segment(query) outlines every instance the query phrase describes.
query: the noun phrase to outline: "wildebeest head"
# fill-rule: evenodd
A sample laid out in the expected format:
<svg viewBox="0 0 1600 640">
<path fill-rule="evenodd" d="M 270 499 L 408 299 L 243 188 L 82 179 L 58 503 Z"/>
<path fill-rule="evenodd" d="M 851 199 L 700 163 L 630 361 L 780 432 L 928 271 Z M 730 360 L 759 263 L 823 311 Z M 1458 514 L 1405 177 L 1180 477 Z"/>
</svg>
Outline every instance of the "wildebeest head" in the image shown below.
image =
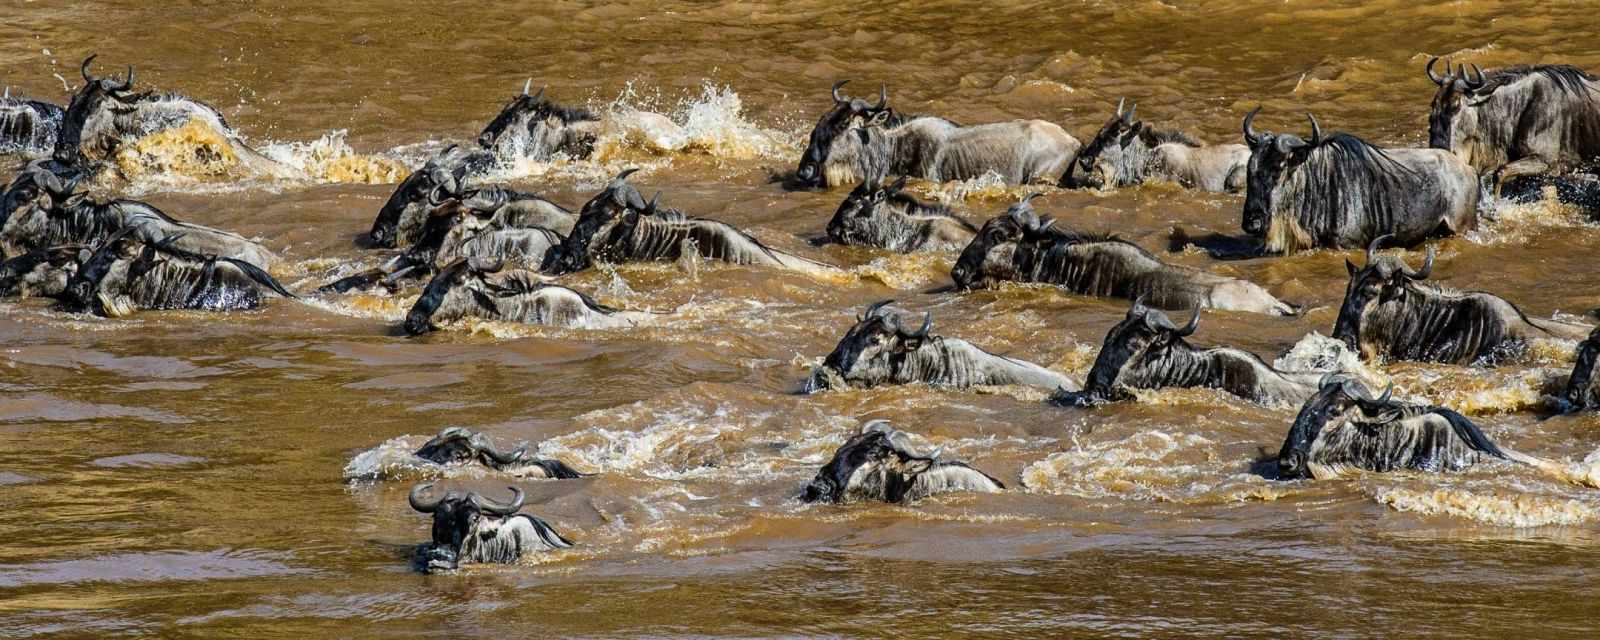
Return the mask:
<svg viewBox="0 0 1600 640">
<path fill-rule="evenodd" d="M 1063 187 L 1098 189 L 1120 186 L 1127 177 L 1120 175 L 1123 155 L 1144 130 L 1145 124 L 1135 118 L 1137 104 L 1124 110 L 1126 100 L 1119 100 L 1115 114 L 1102 127 L 1093 140 L 1082 149 L 1062 179 Z"/>
<path fill-rule="evenodd" d="M 886 85 L 881 86 L 878 102 L 874 105 L 858 98 L 847 98 L 838 92 L 847 81 L 839 81 L 832 86 L 833 105 L 819 120 L 810 135 L 808 144 L 802 156 L 796 176 L 802 184 L 812 187 L 824 187 L 853 182 L 863 176 L 854 176 L 856 158 L 865 144 L 865 128 L 875 126 L 885 126 L 894 116 L 888 105 Z M 850 167 L 849 171 L 828 175 L 832 167 Z M 847 180 L 841 179 L 844 172 L 853 176 Z"/>
<path fill-rule="evenodd" d="M 961 253 L 952 269 L 951 276 L 960 289 L 971 289 L 1011 278 L 1016 268 L 1013 258 L 1019 242 L 1045 234 L 1054 222 L 1050 217 L 1041 218 L 1032 210 L 1031 200 L 1042 194 L 1034 193 L 1008 208 L 1007 214 L 990 219 Z"/>
<path fill-rule="evenodd" d="M 801 500 L 808 503 L 823 502 L 839 503 L 856 496 L 880 497 L 890 502 L 900 502 L 912 486 L 917 476 L 926 472 L 938 463 L 940 451 L 923 452 L 915 448 L 907 434 L 894 429 L 884 420 L 873 420 L 837 449 L 832 459 L 820 469 L 814 479 L 803 490 Z"/>
<path fill-rule="evenodd" d="M 592 266 L 596 251 L 602 251 L 611 239 L 624 237 L 641 215 L 655 214 L 659 193 L 646 203 L 639 191 L 627 182 L 627 177 L 638 169 L 630 168 L 619 173 L 604 189 L 585 204 L 572 231 L 559 246 L 547 252 L 541 271 L 553 275 L 561 275 L 584 270 Z"/>
<path fill-rule="evenodd" d="M 591 130 L 577 131 L 573 126 L 585 122 L 597 122 L 599 118 L 587 110 L 566 108 L 544 98 L 544 87 L 530 96 L 531 78 L 520 94 L 514 97 L 484 129 L 477 140 L 480 146 L 502 157 L 525 156 L 536 158 L 544 158 L 555 152 L 565 152 L 575 156 L 587 156 L 592 149 L 595 137 Z"/>
<path fill-rule="evenodd" d="M 414 241 L 425 223 L 426 213 L 452 195 L 466 190 L 469 177 L 486 168 L 494 159 L 486 153 L 467 150 L 455 145 L 450 145 L 408 176 L 391 195 L 374 220 L 368 239 L 372 246 L 393 248 L 404 242 Z"/>
<path fill-rule="evenodd" d="M 1598 365 L 1600 365 L 1600 327 L 1597 327 L 1584 342 L 1579 345 L 1575 360 L 1575 364 L 1565 392 L 1557 401 L 1558 409 L 1564 413 L 1585 409 L 1600 401 L 1600 389 L 1595 386 Z"/>
<path fill-rule="evenodd" d="M 887 307 L 893 300 L 886 300 L 871 305 L 858 319 L 823 362 L 821 369 L 814 374 L 807 388 L 814 390 L 827 389 L 835 375 L 848 384 L 870 387 L 892 380 L 896 369 L 903 363 L 908 354 L 919 348 L 930 335 L 932 313 L 925 314 L 919 326 L 915 329 L 903 324 L 899 313 Z"/>
<path fill-rule="evenodd" d="M 1124 319 L 1108 332 L 1086 381 L 1084 392 L 1095 399 L 1111 399 L 1120 392 L 1116 384 L 1124 371 L 1153 367 L 1158 369 L 1172 349 L 1197 330 L 1201 313 L 1198 308 L 1185 326 L 1177 327 L 1163 311 L 1147 308 L 1141 299 L 1136 299 Z"/>
<path fill-rule="evenodd" d="M 502 503 L 473 492 L 450 491 L 431 500 L 426 497 L 434 482 L 415 485 L 407 496 L 413 510 L 432 515 L 431 546 L 428 557 L 429 569 L 455 569 L 464 544 L 482 519 L 511 516 L 522 507 L 524 500 L 523 492 L 515 487 L 507 487 L 513 494 L 510 502 Z"/>
<path fill-rule="evenodd" d="M 80 263 L 87 261 L 93 252 L 85 245 L 71 244 L 33 250 L 0 263 L 0 296 L 21 296 L 38 295 L 56 297 L 64 293 L 71 278 L 78 270 Z"/>
<path fill-rule="evenodd" d="M 884 225 L 884 220 L 890 213 L 884 205 L 901 192 L 906 184 L 906 178 L 902 177 L 891 185 L 885 186 L 876 178 L 868 179 L 859 184 L 840 205 L 827 227 L 826 231 L 829 237 L 838 243 L 868 245 L 874 244 L 873 240 L 883 234 L 875 231 Z"/>
<path fill-rule="evenodd" d="M 1431 148 L 1450 149 L 1455 147 L 1457 130 L 1463 133 L 1477 131 L 1470 120 L 1477 116 L 1472 110 L 1462 111 L 1463 104 L 1479 102 L 1493 92 L 1492 88 L 1485 90 L 1486 82 L 1483 72 L 1477 65 L 1471 65 L 1471 74 L 1464 63 L 1452 71 L 1448 60 L 1445 64 L 1445 73 L 1442 77 L 1434 72 L 1434 65 L 1439 61 L 1439 57 L 1432 57 L 1425 68 L 1425 73 L 1438 87 L 1430 105 L 1429 124 L 1429 144 Z M 1455 126 L 1460 121 L 1461 127 Z"/>
<path fill-rule="evenodd" d="M 48 162 L 40 160 L 29 163 L 16 175 L 0 197 L 0 252 L 7 256 L 19 255 L 29 250 L 41 248 L 35 240 L 45 236 L 49 215 L 74 195 L 80 175 L 62 176 L 48 168 Z"/>
<path fill-rule="evenodd" d="M 1377 305 L 1391 303 L 1402 304 L 1408 294 L 1410 282 L 1424 280 L 1431 274 L 1436 255 L 1434 248 L 1429 246 L 1423 266 L 1414 272 L 1397 256 L 1379 256 L 1376 252 L 1380 245 L 1392 236 L 1385 235 L 1375 239 L 1367 249 L 1366 266 L 1359 267 L 1347 259 L 1346 264 L 1349 277 L 1346 294 L 1334 327 L 1333 338 L 1343 341 L 1352 350 L 1358 350 L 1363 318 Z"/>
<path fill-rule="evenodd" d="M 133 66 L 129 65 L 126 77 L 121 80 L 96 78 L 89 73 L 89 66 L 97 55 L 91 55 L 83 61 L 80 70 L 84 83 L 73 96 L 65 112 L 54 155 L 57 160 L 66 163 L 78 163 L 84 160 L 81 147 L 81 137 L 84 130 L 92 124 L 92 120 L 112 117 L 115 111 L 123 109 L 147 97 L 148 93 L 132 93 L 134 78 Z"/>
<path fill-rule="evenodd" d="M 1367 388 L 1360 382 L 1342 374 L 1329 374 L 1323 378 L 1318 392 L 1305 402 L 1291 427 L 1279 453 L 1277 464 L 1279 479 L 1288 480 L 1312 477 L 1309 463 L 1312 445 L 1323 430 L 1343 420 L 1358 419 L 1365 421 L 1386 421 L 1396 415 L 1396 406 L 1391 403 L 1393 388 L 1392 383 L 1379 398 L 1372 398 Z"/>
<path fill-rule="evenodd" d="M 1259 106 L 1247 114 L 1243 121 L 1244 138 L 1251 151 L 1249 163 L 1242 227 L 1246 233 L 1257 236 L 1266 235 L 1269 225 L 1276 191 L 1283 180 L 1307 160 L 1312 152 L 1322 140 L 1322 133 L 1314 116 L 1307 114 L 1311 129 L 1311 138 L 1308 142 L 1292 134 L 1257 131 L 1252 126 L 1253 119 L 1260 110 Z"/>
<path fill-rule="evenodd" d="M 135 277 L 134 262 L 144 253 L 145 244 L 133 236 L 133 228 L 129 227 L 120 230 L 105 240 L 94 252 L 81 262 L 77 270 L 68 281 L 61 303 L 65 310 L 75 312 L 90 312 L 100 316 L 117 317 L 132 313 L 132 304 L 122 292 L 124 285 Z"/>
<path fill-rule="evenodd" d="M 496 285 L 487 281 L 486 276 L 499 271 L 503 268 L 503 262 L 476 258 L 461 258 L 442 268 L 425 287 L 423 292 L 408 313 L 403 326 L 407 334 L 414 336 L 436 330 L 435 318 L 444 315 L 451 319 L 462 317 L 470 306 L 475 305 L 484 309 L 491 318 L 498 312 L 494 297 Z"/>
<path fill-rule="evenodd" d="M 521 447 L 509 452 L 500 451 L 486 435 L 461 427 L 446 427 L 415 452 L 416 456 L 441 465 L 456 464 L 475 460 L 489 467 L 498 469 L 522 461 L 526 453 L 526 447 Z"/>
</svg>

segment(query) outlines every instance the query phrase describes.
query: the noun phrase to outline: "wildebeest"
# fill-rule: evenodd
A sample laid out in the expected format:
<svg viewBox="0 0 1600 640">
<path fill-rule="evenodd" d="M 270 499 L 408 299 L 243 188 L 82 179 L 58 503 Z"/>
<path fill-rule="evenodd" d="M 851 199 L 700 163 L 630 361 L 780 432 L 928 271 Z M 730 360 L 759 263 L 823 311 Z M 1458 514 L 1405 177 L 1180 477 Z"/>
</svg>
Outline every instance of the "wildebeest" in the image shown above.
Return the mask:
<svg viewBox="0 0 1600 640">
<path fill-rule="evenodd" d="M 217 311 L 249 310 L 259 307 L 265 298 L 274 295 L 290 298 L 295 297 L 266 272 L 247 262 L 233 258 L 197 254 L 177 248 L 177 237 L 155 242 L 141 242 L 132 228 L 125 228 L 111 237 L 77 268 L 60 297 L 64 309 L 109 317 L 124 317 L 138 310 L 183 309 Z"/>
<path fill-rule="evenodd" d="M 1596 384 L 1597 364 L 1600 364 L 1600 327 L 1597 327 L 1577 349 L 1575 365 L 1564 391 L 1557 401 L 1558 409 L 1565 413 L 1600 407 L 1600 385 Z"/>
<path fill-rule="evenodd" d="M 1476 173 L 1457 156 L 1441 149 L 1380 148 L 1345 132 L 1324 137 L 1315 118 L 1309 114 L 1312 138 L 1308 141 L 1294 135 L 1256 131 L 1251 124 L 1260 107 L 1244 117 L 1244 136 L 1251 149 L 1242 227 L 1249 235 L 1264 238 L 1266 252 L 1284 254 L 1314 248 L 1360 248 L 1379 236 L 1394 235 L 1395 245 L 1412 246 L 1434 236 L 1463 233 L 1476 227 L 1479 191 Z"/>
<path fill-rule="evenodd" d="M 1085 406 L 1128 398 L 1128 389 L 1157 389 L 1170 387 L 1215 388 L 1257 403 L 1273 405 L 1298 404 L 1314 393 L 1321 374 L 1278 371 L 1253 353 L 1230 347 L 1195 348 L 1185 340 L 1197 330 L 1201 314 L 1198 308 L 1186 326 L 1178 327 L 1163 312 L 1146 307 L 1136 300 L 1124 319 L 1108 332 L 1081 392 L 1059 392 L 1051 401 L 1062 405 Z"/>
<path fill-rule="evenodd" d="M 1040 120 L 1021 120 L 964 127 L 939 117 L 904 117 L 888 107 L 887 87 L 881 88 L 878 102 L 873 106 L 860 99 L 847 99 L 838 92 L 845 80 L 832 86 L 833 106 L 821 117 L 812 132 L 795 176 L 808 187 L 830 187 L 855 184 L 870 176 L 911 176 L 936 181 L 966 180 L 994 172 L 1009 184 L 1056 183 L 1069 167 L 1081 146 L 1077 140 L 1056 124 Z"/>
<path fill-rule="evenodd" d="M 279 258 L 264 247 L 237 234 L 176 220 L 147 203 L 131 200 L 98 201 L 76 191 L 77 178 L 63 178 L 47 168 L 47 161 L 35 161 L 23 169 L 7 187 L 0 205 L 0 250 L 8 256 L 64 244 L 97 245 L 121 229 L 133 229 L 135 238 L 149 243 L 171 238 L 176 248 L 199 254 L 212 254 L 240 260 L 265 268 L 274 266 Z"/>
<path fill-rule="evenodd" d="M 963 491 L 970 492 L 997 493 L 1006 489 L 1002 482 L 962 462 L 941 459 L 941 450 L 926 452 L 916 447 L 907 434 L 892 428 L 887 420 L 874 420 L 864 425 L 860 431 L 837 449 L 833 457 L 804 489 L 800 497 L 806 503 L 824 502 L 839 503 L 856 500 L 871 500 L 895 503 L 909 503 L 937 494 Z"/>
<path fill-rule="evenodd" d="M 64 163 L 86 165 L 113 159 L 124 145 L 145 136 L 183 126 L 196 120 L 226 140 L 226 148 L 209 150 L 257 174 L 278 177 L 292 177 L 299 173 L 293 169 L 269 158 L 247 145 L 216 108 L 180 95 L 133 92 L 134 72 L 131 64 L 124 80 L 98 79 L 89 74 L 89 66 L 96 56 L 90 55 L 82 64 L 80 71 L 85 83 L 73 96 L 65 112 L 54 150 L 54 158 Z"/>
<path fill-rule="evenodd" d="M 446 427 L 416 451 L 416 456 L 439 465 L 448 466 L 479 464 L 494 470 L 557 479 L 575 479 L 585 476 L 559 460 L 530 458 L 525 446 L 506 452 L 499 449 L 485 434 L 461 427 Z"/>
<path fill-rule="evenodd" d="M 519 95 L 515 96 L 485 128 L 477 139 L 479 146 L 503 158 L 523 157 L 534 160 L 546 160 L 559 153 L 575 159 L 587 158 L 592 152 L 602 124 L 600 118 L 588 110 L 561 106 L 544 97 L 545 88 L 530 96 L 528 92 L 532 84 L 530 79 Z"/>
<path fill-rule="evenodd" d="M 1433 272 L 1435 249 L 1430 246 L 1423 266 L 1414 272 L 1398 257 L 1377 255 L 1376 250 L 1387 237 L 1379 237 L 1368 247 L 1365 267 L 1359 267 L 1346 259 L 1349 281 L 1332 336 L 1367 358 L 1380 357 L 1391 359 L 1467 364 L 1482 360 L 1492 362 L 1519 355 L 1529 341 L 1544 338 L 1582 339 L 1589 328 L 1560 322 L 1532 320 L 1510 302 L 1489 293 L 1452 291 L 1422 282 Z"/>
<path fill-rule="evenodd" d="M 1488 459 L 1501 459 L 1525 464 L 1560 474 L 1554 463 L 1497 446 L 1475 424 L 1455 411 L 1435 406 L 1408 404 L 1392 401 L 1392 385 L 1381 397 L 1373 398 L 1363 384 L 1340 374 L 1325 376 L 1317 392 L 1304 403 L 1280 450 L 1277 462 L 1278 479 L 1332 479 L 1356 470 L 1379 472 L 1410 470 L 1429 472 L 1460 471 Z"/>
<path fill-rule="evenodd" d="M 0 154 L 20 153 L 30 155 L 46 154 L 53 151 L 57 137 L 65 112 L 63 108 L 55 104 L 31 99 L 12 97 L 8 87 L 0 99 Z"/>
<path fill-rule="evenodd" d="M 0 262 L 0 297 L 59 297 L 66 289 L 67 284 L 82 262 L 88 261 L 93 249 L 86 245 L 70 244 L 33 250 Z"/>
<path fill-rule="evenodd" d="M 1156 129 L 1135 118 L 1136 105 L 1124 111 L 1125 100 L 1118 103 L 1116 112 L 1097 134 L 1078 154 L 1075 161 L 1062 177 L 1060 186 L 1070 188 L 1107 189 L 1143 184 L 1148 181 L 1166 181 L 1211 192 L 1239 191 L 1245 187 L 1251 148 L 1240 144 L 1206 145 L 1181 132 Z"/>
<path fill-rule="evenodd" d="M 893 302 L 886 300 L 869 306 L 804 385 L 806 392 L 813 392 L 838 386 L 873 387 L 882 385 L 919 383 L 960 389 L 976 386 L 1027 385 L 1051 391 L 1061 388 L 1073 389 L 1077 385 L 1061 374 L 1032 363 L 990 353 L 964 340 L 931 335 L 932 313 L 926 314 L 915 329 L 904 325 L 899 312 L 887 306 Z"/>
<path fill-rule="evenodd" d="M 1485 71 L 1472 64 L 1476 77 L 1462 64 L 1452 71 L 1447 61 L 1443 77 L 1434 72 L 1437 56 L 1429 60 L 1424 72 L 1439 87 L 1432 100 L 1429 118 L 1429 147 L 1452 151 L 1477 172 L 1491 179 L 1496 186 L 1514 176 L 1544 173 L 1563 173 L 1593 164 L 1600 156 L 1600 79 L 1571 65 L 1522 65 Z"/>
<path fill-rule="evenodd" d="M 403 327 L 409 335 L 419 335 L 437 329 L 437 324 L 470 317 L 492 320 L 588 329 L 627 328 L 646 323 L 659 314 L 617 309 L 596 302 L 593 298 L 568 288 L 544 282 L 538 273 L 522 270 L 502 270 L 503 263 L 476 259 L 459 259 L 438 272 L 426 286 L 406 317 Z"/>
<path fill-rule="evenodd" d="M 442 194 L 462 193 L 468 190 L 467 182 L 486 173 L 495 166 L 496 157 L 487 151 L 450 145 L 433 156 L 420 168 L 414 171 L 398 185 L 377 215 L 365 240 L 369 246 L 380 248 L 406 247 L 416 242 L 435 202 L 443 200 Z"/>
<path fill-rule="evenodd" d="M 531 515 L 517 513 L 524 503 L 524 494 L 517 487 L 507 487 L 514 494 L 510 503 L 504 503 L 470 492 L 451 491 L 432 499 L 425 497 L 435 483 L 423 483 L 412 488 L 408 495 L 408 503 L 415 511 L 432 515 L 431 542 L 418 548 L 418 563 L 425 572 L 455 570 L 462 564 L 479 563 L 512 564 L 527 554 L 573 547 L 574 543 L 555 531 L 549 523 Z"/>
<path fill-rule="evenodd" d="M 838 244 L 881 248 L 903 253 L 956 250 L 966 246 L 976 234 L 976 227 L 941 205 L 924 203 L 903 191 L 907 179 L 903 177 L 891 185 L 885 187 L 876 178 L 861 182 L 841 204 L 827 226 L 827 235 Z"/>
<path fill-rule="evenodd" d="M 608 186 L 583 206 L 576 224 L 561 247 L 549 253 L 542 271 L 556 276 L 589 269 L 596 262 L 612 263 L 677 260 L 688 252 L 704 258 L 743 265 L 766 265 L 815 274 L 833 274 L 839 271 L 834 267 L 768 247 L 748 234 L 723 222 L 688 216 L 677 210 L 657 208 L 657 197 L 646 202 L 635 188 L 625 181 L 636 169 L 628 169 L 619 174 Z"/>
<path fill-rule="evenodd" d="M 1252 283 L 1162 261 L 1135 244 L 1113 237 L 1066 231 L 1053 227 L 1053 220 L 1038 218 L 1029 202 L 1039 194 L 1033 194 L 1007 209 L 1007 213 L 989 220 L 960 255 L 950 274 L 958 287 L 965 289 L 989 286 L 1002 281 L 1054 283 L 1080 295 L 1117 297 L 1127 299 L 1142 298 L 1157 308 L 1172 310 L 1194 309 L 1204 305 L 1209 308 L 1281 315 L 1296 315 L 1296 308 L 1277 299 L 1261 287 Z"/>
</svg>

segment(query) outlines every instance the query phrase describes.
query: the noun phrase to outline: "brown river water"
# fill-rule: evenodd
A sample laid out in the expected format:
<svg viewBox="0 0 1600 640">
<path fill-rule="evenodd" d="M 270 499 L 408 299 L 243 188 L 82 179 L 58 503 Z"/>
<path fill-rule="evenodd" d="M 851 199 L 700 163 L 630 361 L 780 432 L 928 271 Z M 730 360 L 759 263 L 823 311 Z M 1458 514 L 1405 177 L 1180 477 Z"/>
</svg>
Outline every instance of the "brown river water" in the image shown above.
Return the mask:
<svg viewBox="0 0 1600 640">
<path fill-rule="evenodd" d="M 289 259 L 276 275 L 299 293 L 379 258 L 354 246 L 403 172 L 449 141 L 469 141 L 529 76 L 558 100 L 603 111 L 611 122 L 594 160 L 523 164 L 501 178 L 575 209 L 622 167 L 645 167 L 632 182 L 671 206 L 747 228 L 766 243 L 846 268 L 832 280 L 755 268 L 658 264 L 589 271 L 566 282 L 608 303 L 675 314 L 646 330 L 579 331 L 477 322 L 409 340 L 395 328 L 412 298 L 362 295 L 276 301 L 257 313 L 144 312 L 120 321 L 62 314 L 40 299 L 0 304 L 0 637 L 146 635 L 166 637 L 655 636 L 1087 636 L 1594 637 L 1600 565 L 1600 492 L 1499 463 L 1448 476 L 1400 473 L 1321 482 L 1274 483 L 1251 470 L 1280 444 L 1297 408 L 1256 406 L 1216 392 L 1162 391 L 1096 410 L 1051 408 L 1036 390 L 943 391 L 919 386 L 797 395 L 798 386 L 869 302 L 887 298 L 935 314 L 935 331 L 1081 377 L 1126 305 L 1028 285 L 962 294 L 942 292 L 954 254 L 907 256 L 811 244 L 847 191 L 786 193 L 769 178 L 792 168 L 836 78 L 859 96 L 888 81 L 895 106 L 970 123 L 1023 117 L 1053 120 L 1086 142 L 1125 95 L 1148 123 L 1179 127 L 1212 142 L 1236 142 L 1243 112 L 1264 104 L 1257 127 L 1307 133 L 1303 113 L 1388 146 L 1425 145 L 1429 55 L 1451 55 L 1486 66 L 1560 61 L 1600 70 L 1593 6 L 1550 2 L 931 2 L 886 4 L 821 2 L 421 3 L 357 0 L 348 2 L 8 2 L 0 26 L 0 83 L 61 102 L 90 51 L 104 75 L 134 62 L 142 87 L 178 91 L 218 106 L 255 146 L 308 170 L 314 180 L 224 179 L 174 163 L 124 165 L 133 182 L 118 189 L 186 219 L 252 235 Z M 1037 209 L 1074 228 L 1118 233 L 1174 261 L 1248 278 L 1310 311 L 1298 319 L 1210 312 L 1194 342 L 1242 346 L 1266 357 L 1324 346 L 1346 285 L 1342 251 L 1226 263 L 1166 249 L 1172 226 L 1237 234 L 1242 198 L 1153 185 L 1104 195 L 984 183 L 912 185 L 979 223 L 1034 189 Z M 510 565 L 421 576 L 407 562 L 429 525 L 404 498 L 420 474 L 387 468 L 381 481 L 345 482 L 346 468 L 409 449 L 448 424 L 472 427 L 599 475 L 549 482 L 466 473 L 445 482 L 501 494 L 511 481 L 529 492 L 527 511 L 547 519 L 579 546 Z M 1600 229 L 1558 206 L 1498 206 L 1479 231 L 1440 243 L 1439 282 L 1506 295 L 1535 317 L 1575 319 L 1600 305 Z M 1497 369 L 1411 364 L 1372 365 L 1406 397 L 1456 407 L 1509 447 L 1579 466 L 1600 463 L 1600 415 L 1538 420 L 1572 365 L 1572 343 L 1548 343 Z M 887 418 L 1006 482 L 1004 495 L 945 495 L 912 505 L 803 506 L 793 497 L 847 435 L 866 419 Z M 139 143 L 143 158 L 184 157 L 191 132 Z"/>
</svg>

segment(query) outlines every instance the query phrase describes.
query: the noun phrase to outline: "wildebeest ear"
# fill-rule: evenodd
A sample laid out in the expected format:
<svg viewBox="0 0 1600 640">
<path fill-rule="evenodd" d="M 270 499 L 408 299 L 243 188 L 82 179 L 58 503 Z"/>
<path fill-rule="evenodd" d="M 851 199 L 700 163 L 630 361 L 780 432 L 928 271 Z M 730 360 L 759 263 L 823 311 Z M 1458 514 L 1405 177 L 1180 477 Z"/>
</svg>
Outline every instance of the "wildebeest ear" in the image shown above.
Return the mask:
<svg viewBox="0 0 1600 640">
<path fill-rule="evenodd" d="M 1359 272 L 1360 268 L 1347 258 L 1346 257 L 1345 264 L 1348 272 L 1350 276 L 1354 276 Z"/>
</svg>

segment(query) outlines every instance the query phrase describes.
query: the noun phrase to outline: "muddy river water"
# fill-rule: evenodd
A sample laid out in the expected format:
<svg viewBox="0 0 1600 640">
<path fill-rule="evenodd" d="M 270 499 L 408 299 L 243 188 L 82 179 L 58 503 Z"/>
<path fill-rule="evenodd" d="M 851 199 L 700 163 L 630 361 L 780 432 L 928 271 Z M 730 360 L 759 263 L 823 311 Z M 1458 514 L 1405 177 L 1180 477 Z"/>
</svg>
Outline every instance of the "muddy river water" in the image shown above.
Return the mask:
<svg viewBox="0 0 1600 640">
<path fill-rule="evenodd" d="M 1242 114 L 1263 104 L 1257 127 L 1306 133 L 1303 113 L 1388 146 L 1425 146 L 1432 54 L 1493 66 L 1560 61 L 1600 70 L 1593 6 L 1550 2 L 832 2 L 421 3 L 354 0 L 346 2 L 12 2 L 0 23 L 0 83 L 60 103 L 88 52 L 104 74 L 133 62 L 141 84 L 214 103 L 252 143 L 312 176 L 290 181 L 219 175 L 179 163 L 203 131 L 141 141 L 118 190 L 182 218 L 254 236 L 288 259 L 275 275 L 308 298 L 246 313 L 146 312 L 118 321 L 61 313 L 37 298 L 0 305 L 0 637 L 146 635 L 166 637 L 657 636 L 1206 636 L 1594 637 L 1600 563 L 1600 493 L 1501 463 L 1454 475 L 1372 474 L 1328 482 L 1272 482 L 1255 465 L 1281 444 L 1296 407 L 1262 407 L 1211 391 L 1161 391 L 1095 410 L 1052 408 L 1035 389 L 941 390 L 916 386 L 797 395 L 800 383 L 869 303 L 886 298 L 935 316 L 934 332 L 1046 365 L 1080 381 L 1125 304 L 1033 285 L 948 293 L 950 252 L 913 256 L 812 244 L 847 191 L 785 192 L 771 176 L 792 169 L 836 79 L 863 94 L 885 81 L 898 108 L 971 122 L 1040 117 L 1087 141 L 1125 95 L 1145 120 L 1236 143 Z M 771 245 L 846 268 L 833 279 L 722 265 L 634 264 L 567 277 L 565 283 L 618 306 L 673 312 L 648 329 L 581 331 L 471 321 L 413 340 L 396 329 L 415 293 L 311 297 L 317 284 L 379 259 L 354 244 L 403 174 L 449 142 L 469 141 L 528 77 L 558 100 L 608 115 L 595 158 L 516 165 L 499 178 L 576 209 L 621 168 L 643 167 L 632 183 L 684 211 L 737 224 Z M 977 182 L 911 185 L 979 224 L 1035 189 L 1035 208 L 1074 228 L 1120 234 L 1171 260 L 1250 279 L 1310 310 L 1298 319 L 1211 312 L 1194 342 L 1242 346 L 1266 357 L 1324 347 L 1345 288 L 1344 251 L 1221 263 L 1194 252 L 1167 253 L 1171 228 L 1237 233 L 1242 199 L 1158 185 L 1098 194 Z M 446 482 L 501 494 L 510 481 L 528 491 L 528 507 L 579 545 L 518 564 L 423 576 L 407 565 L 429 522 L 406 505 L 406 490 L 424 475 L 387 468 L 384 480 L 346 482 L 347 468 L 414 447 L 445 425 L 470 426 L 598 475 L 548 482 L 465 473 Z M 1600 304 L 1600 228 L 1557 206 L 1496 206 L 1478 231 L 1439 243 L 1437 281 L 1504 294 L 1537 318 L 1577 319 Z M 1539 420 L 1572 365 L 1572 343 L 1551 342 L 1497 368 L 1376 363 L 1368 373 L 1397 382 L 1399 396 L 1457 408 L 1506 445 L 1574 465 L 1600 463 L 1600 415 Z M 943 496 L 912 505 L 802 506 L 794 496 L 845 437 L 866 419 L 887 418 L 1006 482 L 1006 494 Z"/>
</svg>

